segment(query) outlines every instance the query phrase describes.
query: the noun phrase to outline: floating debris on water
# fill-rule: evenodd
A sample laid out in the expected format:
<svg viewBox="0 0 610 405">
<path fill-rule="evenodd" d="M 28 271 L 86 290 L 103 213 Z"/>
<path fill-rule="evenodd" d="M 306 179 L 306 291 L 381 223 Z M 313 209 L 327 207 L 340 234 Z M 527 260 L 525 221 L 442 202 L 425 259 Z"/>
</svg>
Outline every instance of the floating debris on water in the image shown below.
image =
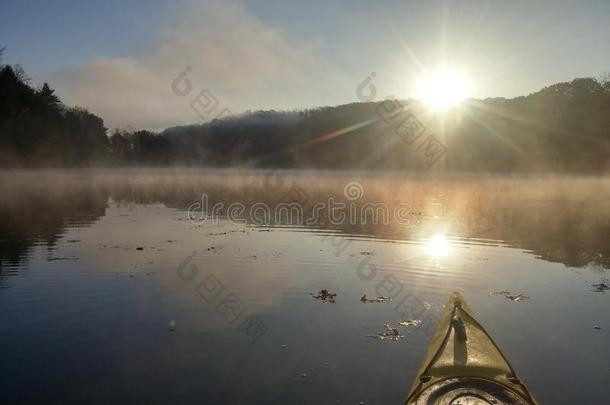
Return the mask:
<svg viewBox="0 0 610 405">
<path fill-rule="evenodd" d="M 421 320 L 414 319 L 412 320 L 402 320 L 397 323 L 402 326 L 417 326 L 421 325 Z"/>
<path fill-rule="evenodd" d="M 397 328 L 392 325 L 386 324 L 384 324 L 384 326 L 388 331 L 392 332 L 393 335 L 398 335 L 398 331 Z"/>
<path fill-rule="evenodd" d="M 366 303 L 368 302 L 373 303 L 383 303 L 391 301 L 391 297 L 377 296 L 379 297 L 373 298 L 367 298 L 365 293 L 363 295 L 360 300 L 361 302 Z"/>
<path fill-rule="evenodd" d="M 317 294 L 317 295 L 312 294 L 314 293 L 309 293 L 316 299 L 318 299 L 324 302 L 335 303 L 336 303 L 335 298 L 336 300 L 337 294 L 335 293 L 331 293 L 326 289 L 321 289 Z"/>
<path fill-rule="evenodd" d="M 496 291 L 490 292 L 489 296 L 490 295 L 501 295 L 505 296 L 505 297 L 510 300 L 516 302 L 531 298 L 521 293 L 517 294 L 513 294 L 512 292 L 505 290 L 501 290 L 503 291 Z"/>
<path fill-rule="evenodd" d="M 362 251 L 361 250 L 360 255 L 369 256 L 374 256 L 375 254 L 375 252 L 373 251 Z"/>
<path fill-rule="evenodd" d="M 395 341 L 396 341 L 405 337 L 404 336 L 399 334 L 399 332 L 397 328 L 391 325 L 385 324 L 384 325 L 386 331 L 382 332 L 377 333 L 379 334 L 373 335 L 366 335 L 366 337 L 374 338 L 377 339 L 382 340 L 389 339 Z"/>
<path fill-rule="evenodd" d="M 382 340 L 389 339 L 393 341 L 397 341 L 405 337 L 402 335 L 391 336 L 387 336 L 380 334 L 378 335 L 366 335 L 366 337 Z"/>
<path fill-rule="evenodd" d="M 377 333 L 376 335 L 365 335 L 368 337 L 383 340 L 388 339 L 396 341 L 400 339 L 404 338 L 404 335 L 400 335 L 398 327 L 390 324 L 384 324 L 385 331 Z M 411 320 L 402 320 L 398 321 L 398 326 L 417 326 L 421 325 L 422 321 L 420 320 L 415 319 Z"/>
<path fill-rule="evenodd" d="M 137 248 L 135 249 L 140 251 L 144 249 L 143 247 L 135 247 Z"/>
<path fill-rule="evenodd" d="M 506 295 L 506 298 L 516 302 L 519 301 L 526 300 L 524 299 L 529 299 L 530 297 L 520 293 L 521 294 L 513 295 Z"/>
<path fill-rule="evenodd" d="M 592 327 L 597 330 L 601 330 L 603 328 L 599 327 L 601 326 L 595 325 Z"/>
</svg>

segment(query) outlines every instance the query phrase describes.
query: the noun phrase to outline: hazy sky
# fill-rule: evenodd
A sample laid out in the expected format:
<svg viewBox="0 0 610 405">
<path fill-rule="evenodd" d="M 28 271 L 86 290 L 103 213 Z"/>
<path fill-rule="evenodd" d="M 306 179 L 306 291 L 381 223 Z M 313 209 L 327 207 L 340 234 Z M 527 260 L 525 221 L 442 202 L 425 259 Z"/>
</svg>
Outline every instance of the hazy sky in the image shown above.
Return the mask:
<svg viewBox="0 0 610 405">
<path fill-rule="evenodd" d="M 412 1 L 408 0 L 362 1 L 278 1 L 108 0 L 85 1 L 71 0 L 41 1 L 2 1 L 0 12 L 0 46 L 6 46 L 5 63 L 21 63 L 36 84 L 48 80 L 65 103 L 84 106 L 104 118 L 107 126 L 160 129 L 168 126 L 202 121 L 188 105 L 203 89 L 209 89 L 222 106 L 236 113 L 250 109 L 290 109 L 357 101 L 356 87 L 373 71 L 379 99 L 389 96 L 404 97 L 414 96 L 413 84 L 423 73 L 444 66 L 460 72 L 471 81 L 473 97 L 512 96 L 525 95 L 549 84 L 610 71 L 610 1 Z M 172 92 L 171 81 L 188 65 L 193 90 L 182 98 Z"/>
</svg>

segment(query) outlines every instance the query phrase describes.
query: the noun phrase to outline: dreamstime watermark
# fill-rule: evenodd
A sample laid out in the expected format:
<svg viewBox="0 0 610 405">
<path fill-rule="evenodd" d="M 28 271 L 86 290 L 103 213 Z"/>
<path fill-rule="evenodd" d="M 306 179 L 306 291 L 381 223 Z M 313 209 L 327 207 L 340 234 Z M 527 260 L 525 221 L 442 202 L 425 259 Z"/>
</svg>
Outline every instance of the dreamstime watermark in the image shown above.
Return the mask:
<svg viewBox="0 0 610 405">
<path fill-rule="evenodd" d="M 313 197 L 297 184 L 293 184 L 287 192 L 276 201 L 282 201 L 274 205 L 259 203 L 252 204 L 248 213 L 245 205 L 240 203 L 230 204 L 225 211 L 223 205 L 215 204 L 215 208 L 206 207 L 207 197 L 200 203 L 195 203 L 189 207 L 189 218 L 191 222 L 198 225 L 221 218 L 220 213 L 225 212 L 226 216 L 222 217 L 236 223 L 243 224 L 247 218 L 259 225 L 268 225 L 272 218 L 290 219 L 290 212 L 295 223 L 304 218 L 304 207 L 310 206 L 315 207 L 320 205 L 312 204 Z M 393 274 L 382 275 L 374 262 L 375 252 L 369 252 L 356 266 L 355 271 L 358 278 L 365 283 L 375 282 L 375 293 L 379 296 L 389 297 L 395 303 L 394 312 L 401 319 L 418 319 L 422 321 L 418 329 L 429 338 L 434 332 L 439 321 L 436 315 L 430 311 L 430 305 L 420 299 L 411 291 Z M 382 220 L 389 215 L 389 208 L 384 204 L 363 204 L 359 206 L 355 203 L 364 197 L 365 191 L 361 183 L 352 181 L 344 185 L 343 194 L 348 203 L 339 203 L 330 197 L 323 208 L 311 210 L 315 214 L 305 222 L 322 223 L 330 223 L 336 225 L 345 223 L 358 224 L 360 219 Z M 336 257 L 341 257 L 352 244 L 354 240 L 341 233 L 323 235 L 322 240 L 331 246 Z M 270 191 L 277 192 L 284 185 L 284 178 L 276 171 L 272 171 L 265 176 L 264 184 Z M 408 224 L 411 207 L 407 204 L 395 206 L 394 213 L 395 219 L 402 224 Z M 378 215 L 373 215 L 372 207 L 376 207 Z M 332 213 L 335 207 L 339 212 Z M 250 322 L 256 324 L 255 319 Z"/>
<path fill-rule="evenodd" d="M 383 202 L 359 202 L 364 196 L 364 188 L 359 182 L 353 181 L 344 185 L 343 196 L 347 203 L 329 197 L 326 202 L 313 203 L 313 199 L 299 184 L 292 184 L 289 190 L 274 203 L 257 202 L 249 205 L 237 202 L 226 205 L 219 202 L 210 207 L 208 195 L 203 194 L 200 202 L 193 203 L 188 209 L 188 219 L 192 224 L 217 223 L 221 218 L 236 224 L 268 225 L 272 223 L 318 225 L 328 223 L 333 225 L 354 224 L 388 225 L 392 216 L 398 224 L 409 225 L 410 204 L 400 203 L 391 209 Z M 267 333 L 267 327 L 257 316 L 248 313 L 247 307 L 239 297 L 229 290 L 215 274 L 199 275 L 199 268 L 192 262 L 197 253 L 193 252 L 177 268 L 178 275 L 184 282 L 193 282 L 199 278 L 199 284 L 194 288 L 198 295 L 209 304 L 214 306 L 217 312 L 225 322 L 245 334 L 252 345 Z M 434 314 L 427 315 L 428 305 L 420 300 L 394 276 L 378 277 L 378 268 L 373 262 L 374 252 L 366 257 L 356 266 L 356 273 L 359 279 L 366 282 L 377 281 L 375 291 L 378 295 L 389 297 L 398 302 L 394 309 L 396 314 L 402 319 L 416 319 L 426 316 L 422 321 L 422 328 L 427 336 L 431 335 L 438 321 Z M 430 167 L 446 154 L 446 149 L 433 134 L 421 138 L 426 130 L 422 123 L 397 100 L 390 96 L 380 103 L 376 109 L 377 116 L 388 125 L 393 126 L 393 131 L 407 144 L 423 155 Z M 198 92 L 189 102 L 191 109 L 204 121 L 219 120 L 233 126 L 234 132 L 240 129 L 239 120 L 219 99 L 212 91 L 206 88 Z M 194 86 L 188 76 L 192 68 L 187 66 L 171 81 L 171 90 L 177 97 L 190 97 Z M 378 92 L 372 81 L 377 74 L 373 73 L 361 82 L 356 91 L 359 100 L 363 102 L 374 101 Z M 282 189 L 285 180 L 276 168 L 265 174 L 263 182 L 266 191 L 272 194 Z M 353 242 L 343 235 L 333 234 L 322 237 L 335 249 L 334 254 L 339 258 Z"/>
<path fill-rule="evenodd" d="M 392 95 L 385 98 L 377 107 L 375 111 L 378 118 L 391 127 L 394 133 L 400 137 L 406 144 L 412 147 L 423 156 L 427 164 L 432 166 L 446 154 L 447 149 L 437 137 L 432 134 L 425 136 L 426 128 L 417 118 L 414 113 Z M 204 121 L 219 121 L 229 129 L 231 133 L 236 133 L 243 135 L 241 129 L 241 122 L 233 112 L 208 88 L 201 90 L 192 98 L 193 84 L 189 77 L 192 68 L 187 66 L 174 77 L 171 83 L 171 90 L 176 97 L 190 97 L 189 107 Z M 376 100 L 378 91 L 373 82 L 377 74 L 373 72 L 356 87 L 356 96 L 362 102 L 371 102 Z"/>
<path fill-rule="evenodd" d="M 202 275 L 203 279 L 199 276 L 199 268 L 192 262 L 198 252 L 194 252 L 183 260 L 176 270 L 180 279 L 186 282 L 195 282 L 196 278 L 200 280 L 195 289 L 198 295 L 209 304 L 214 306 L 219 316 L 229 325 L 234 326 L 235 329 L 245 334 L 250 344 L 255 344 L 266 334 L 267 328 L 260 318 L 255 315 L 249 313 L 246 305 L 237 295 L 225 287 L 224 283 L 214 274 Z"/>
<path fill-rule="evenodd" d="M 408 145 L 415 148 L 416 151 L 422 155 L 429 166 L 433 165 L 443 157 L 446 153 L 446 147 L 433 134 L 423 137 L 426 130 L 425 126 L 417 119 L 412 110 L 407 109 L 403 104 L 392 95 L 390 95 L 378 105 L 375 111 L 378 117 L 385 123 L 393 128 L 393 132 L 397 135 Z M 373 72 L 356 87 L 356 95 L 361 102 L 371 102 L 375 101 L 378 91 L 376 86 L 372 83 L 377 73 Z"/>
<path fill-rule="evenodd" d="M 266 225 L 277 223 L 292 225 L 299 225 L 304 224 L 309 226 L 324 223 L 335 225 L 347 224 L 352 225 L 368 224 L 389 226 L 392 217 L 399 224 L 408 225 L 411 206 L 406 203 L 399 203 L 391 209 L 383 202 L 359 202 L 364 196 L 364 188 L 359 182 L 351 181 L 344 186 L 343 194 L 347 202 L 341 201 L 329 196 L 326 201 L 309 204 L 309 199 L 300 198 L 304 195 L 299 192 L 300 188 L 292 188 L 286 196 L 289 200 L 272 204 L 257 202 L 247 205 L 240 202 L 235 202 L 228 204 L 217 202 L 210 207 L 208 195 L 204 193 L 201 200 L 190 205 L 188 209 L 188 220 L 195 225 L 201 225 L 207 222 L 218 223 L 220 219 L 227 220 L 234 224 L 243 224 Z"/>
</svg>

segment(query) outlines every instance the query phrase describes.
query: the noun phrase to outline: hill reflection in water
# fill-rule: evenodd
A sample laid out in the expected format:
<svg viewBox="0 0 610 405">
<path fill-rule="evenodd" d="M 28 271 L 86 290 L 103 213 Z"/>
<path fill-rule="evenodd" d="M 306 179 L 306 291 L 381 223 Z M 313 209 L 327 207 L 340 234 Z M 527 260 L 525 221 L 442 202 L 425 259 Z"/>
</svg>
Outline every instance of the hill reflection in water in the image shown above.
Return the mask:
<svg viewBox="0 0 610 405">
<path fill-rule="evenodd" d="M 245 224 L 271 226 L 289 225 L 336 231 L 348 234 L 399 240 L 428 240 L 440 235 L 461 240 L 486 240 L 525 250 L 546 261 L 562 263 L 569 267 L 598 266 L 610 269 L 610 179 L 595 177 L 470 177 L 436 178 L 425 176 L 374 173 L 208 170 L 113 170 L 29 172 L 3 173 L 0 177 L 0 189 L 5 190 L 0 197 L 0 266 L 17 265 L 26 258 L 32 245 L 43 244 L 52 249 L 56 241 L 68 227 L 89 225 L 104 216 L 109 203 L 124 204 L 159 204 L 185 211 L 194 204 L 200 210 L 192 220 L 204 224 L 201 208 L 202 195 L 206 196 L 208 220 L 213 220 L 211 214 L 226 218 L 229 205 L 239 203 L 244 209 L 237 213 Z M 296 203 L 302 208 L 302 216 L 252 216 L 252 207 L 263 204 L 273 213 L 278 212 L 278 205 Z M 337 207 L 343 205 L 346 216 L 343 220 L 331 220 L 328 204 L 330 198 Z M 374 204 L 383 204 L 389 215 L 374 217 Z M 346 186 L 360 187 L 357 195 L 349 195 Z M 398 219 L 394 214 L 399 206 L 408 207 Z M 350 221 L 349 208 L 355 208 L 356 215 Z M 214 205 L 220 209 L 210 212 Z M 326 208 L 315 208 L 321 204 Z"/>
</svg>

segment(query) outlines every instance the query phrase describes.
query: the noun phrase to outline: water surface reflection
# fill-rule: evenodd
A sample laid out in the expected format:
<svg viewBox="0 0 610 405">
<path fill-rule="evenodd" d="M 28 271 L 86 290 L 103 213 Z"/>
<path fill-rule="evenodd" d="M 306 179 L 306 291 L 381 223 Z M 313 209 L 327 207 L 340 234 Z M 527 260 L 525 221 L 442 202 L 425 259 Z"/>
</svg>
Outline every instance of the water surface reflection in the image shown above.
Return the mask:
<svg viewBox="0 0 610 405">
<path fill-rule="evenodd" d="M 0 403 L 167 403 L 357 403 L 387 404 L 403 402 L 427 344 L 428 330 L 452 290 L 459 289 L 542 403 L 605 403 L 610 351 L 607 345 L 609 295 L 592 287 L 606 278 L 610 252 L 609 180 L 598 178 L 422 178 L 364 173 L 324 173 L 207 171 L 114 171 L 4 173 L 0 179 L 0 322 L 7 327 L 0 329 Z M 192 223 L 186 210 L 205 193 L 212 202 L 276 205 L 297 200 L 308 209 L 329 198 L 349 204 L 344 185 L 357 180 L 364 190 L 356 203 L 381 202 L 392 208 L 403 202 L 409 203 L 408 223 L 397 221 L 381 224 L 345 221 L 333 224 L 325 215 L 315 224 L 274 221 L 257 225 L 247 217 L 235 224 L 222 217 L 216 222 Z M 421 320 L 421 324 L 400 327 L 401 340 L 366 339 L 407 317 Z M 266 329 L 254 342 L 243 323 L 254 318 Z M 324 288 L 336 295 L 334 305 L 311 297 Z M 362 302 L 363 297 L 393 296 L 389 302 Z M 521 293 L 531 298 L 515 301 L 505 297 Z"/>
</svg>

